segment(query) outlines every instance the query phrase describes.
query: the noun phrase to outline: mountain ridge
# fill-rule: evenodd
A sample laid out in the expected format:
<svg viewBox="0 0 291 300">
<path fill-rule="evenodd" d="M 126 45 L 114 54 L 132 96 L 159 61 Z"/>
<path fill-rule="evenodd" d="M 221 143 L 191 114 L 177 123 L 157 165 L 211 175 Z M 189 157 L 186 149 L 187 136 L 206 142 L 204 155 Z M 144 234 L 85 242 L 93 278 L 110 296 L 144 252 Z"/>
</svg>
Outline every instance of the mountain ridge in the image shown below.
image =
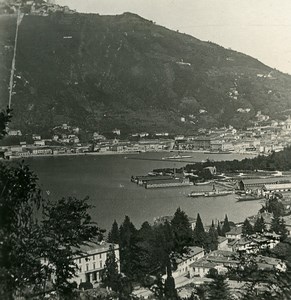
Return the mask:
<svg viewBox="0 0 291 300">
<path fill-rule="evenodd" d="M 243 126 L 253 119 L 259 110 L 272 117 L 280 117 L 279 111 L 290 109 L 291 76 L 282 73 L 265 65 L 256 59 L 241 53 L 227 49 L 210 42 L 204 42 L 189 35 L 173 31 L 131 13 L 113 16 L 101 16 L 97 14 L 75 14 L 54 13 L 47 16 L 25 15 L 19 28 L 19 36 L 16 63 L 15 90 L 12 100 L 15 117 L 12 125 L 26 132 L 38 131 L 42 132 L 62 123 L 68 123 L 92 131 L 110 131 L 117 126 L 126 132 L 145 131 L 191 132 L 198 128 L 225 125 Z M 4 58 L 11 57 L 11 52 L 0 54 L 1 70 L 6 67 L 6 77 L 1 80 L 0 91 L 1 99 L 7 92 L 7 76 L 9 67 Z M 1 29 L 0 37 L 7 36 L 3 45 L 13 41 L 13 27 L 11 19 L 6 31 Z"/>
</svg>

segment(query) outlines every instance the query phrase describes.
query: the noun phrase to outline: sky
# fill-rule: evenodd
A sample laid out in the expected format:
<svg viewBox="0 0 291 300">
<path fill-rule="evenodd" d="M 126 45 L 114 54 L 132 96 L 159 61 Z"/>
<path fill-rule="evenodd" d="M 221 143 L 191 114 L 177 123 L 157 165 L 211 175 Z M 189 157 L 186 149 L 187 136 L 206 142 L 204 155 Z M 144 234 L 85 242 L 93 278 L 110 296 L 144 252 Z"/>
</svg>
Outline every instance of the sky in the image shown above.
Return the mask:
<svg viewBox="0 0 291 300">
<path fill-rule="evenodd" d="M 254 57 L 266 64 L 283 72 L 291 74 L 291 0 L 56 0 L 56 3 L 67 6 L 80 12 L 91 13 L 98 13 L 102 15 L 110 15 L 121 14 L 124 12 L 130 12 L 135 13 L 158 24 L 174 30 L 189 34 L 204 41 L 210 41 L 218 44 L 224 47 L 245 53 Z"/>
</svg>

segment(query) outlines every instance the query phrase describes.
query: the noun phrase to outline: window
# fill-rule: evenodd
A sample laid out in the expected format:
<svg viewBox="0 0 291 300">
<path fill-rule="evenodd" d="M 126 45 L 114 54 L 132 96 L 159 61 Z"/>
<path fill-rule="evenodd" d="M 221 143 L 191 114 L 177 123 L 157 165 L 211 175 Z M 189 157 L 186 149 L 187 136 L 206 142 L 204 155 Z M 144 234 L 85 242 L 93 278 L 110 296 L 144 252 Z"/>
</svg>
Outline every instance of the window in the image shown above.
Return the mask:
<svg viewBox="0 0 291 300">
<path fill-rule="evenodd" d="M 81 263 L 81 257 L 79 260 L 79 263 Z"/>
<path fill-rule="evenodd" d="M 93 260 L 95 260 L 95 255 L 93 255 Z"/>
<path fill-rule="evenodd" d="M 100 268 L 102 268 L 102 261 L 100 261 Z"/>
<path fill-rule="evenodd" d="M 79 271 L 82 272 L 82 266 L 79 266 Z"/>
<path fill-rule="evenodd" d="M 99 257 L 101 260 L 102 255 L 100 252 Z"/>
<path fill-rule="evenodd" d="M 97 281 L 97 272 L 94 272 L 93 275 L 93 280 L 96 281 Z"/>
<path fill-rule="evenodd" d="M 96 265 L 97 264 L 93 263 L 93 269 L 96 269 Z"/>
<path fill-rule="evenodd" d="M 89 269 L 89 264 L 86 264 L 86 271 L 90 270 Z"/>
</svg>

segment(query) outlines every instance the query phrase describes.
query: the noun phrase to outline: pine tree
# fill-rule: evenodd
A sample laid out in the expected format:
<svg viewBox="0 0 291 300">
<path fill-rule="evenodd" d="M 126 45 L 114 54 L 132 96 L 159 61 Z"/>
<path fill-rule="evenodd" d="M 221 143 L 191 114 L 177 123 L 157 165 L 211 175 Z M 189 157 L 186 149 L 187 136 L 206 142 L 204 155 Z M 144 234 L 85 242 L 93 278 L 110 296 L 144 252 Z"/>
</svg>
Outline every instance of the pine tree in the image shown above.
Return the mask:
<svg viewBox="0 0 291 300">
<path fill-rule="evenodd" d="M 231 298 L 231 296 L 228 285 L 225 281 L 225 277 L 221 275 L 217 275 L 212 282 L 209 283 L 208 286 L 209 291 L 207 299 L 210 300 L 230 300 Z"/>
<path fill-rule="evenodd" d="M 120 275 L 118 271 L 118 265 L 116 259 L 114 247 L 113 245 L 110 245 L 109 251 L 107 255 L 107 258 L 105 262 L 105 266 L 104 271 L 102 274 L 102 281 L 105 286 L 110 288 L 117 293 L 120 289 Z"/>
<path fill-rule="evenodd" d="M 226 233 L 230 231 L 230 227 L 227 215 L 225 215 L 225 218 L 223 223 L 222 232 L 222 233 L 224 237 Z"/>
<path fill-rule="evenodd" d="M 196 223 L 194 230 L 193 237 L 194 243 L 196 246 L 205 247 L 205 246 L 207 242 L 207 236 L 205 232 L 203 224 L 199 214 L 198 212 Z"/>
<path fill-rule="evenodd" d="M 243 236 L 245 236 L 253 234 L 254 231 L 252 226 L 247 218 L 246 218 L 243 224 L 242 228 L 242 232 Z"/>
<path fill-rule="evenodd" d="M 259 233 L 263 233 L 266 229 L 266 225 L 263 217 L 261 216 L 260 218 L 259 216 L 255 222 L 254 227 L 254 232 Z"/>
<path fill-rule="evenodd" d="M 120 240 L 119 230 L 118 225 L 115 219 L 112 226 L 112 227 L 108 234 L 108 239 L 106 240 L 110 243 L 119 244 Z"/>
<path fill-rule="evenodd" d="M 191 225 L 189 221 L 188 217 L 185 213 L 185 212 L 178 208 L 175 213 L 173 218 L 171 222 L 171 226 L 174 237 L 174 251 L 181 254 L 185 251 L 185 247 L 192 245 L 192 233 Z"/>
<path fill-rule="evenodd" d="M 121 271 L 127 276 L 131 278 L 137 273 L 136 267 L 138 259 L 137 238 L 137 231 L 135 227 L 130 220 L 131 219 L 127 216 L 126 216 L 124 221 L 120 227 L 120 251 Z"/>
</svg>

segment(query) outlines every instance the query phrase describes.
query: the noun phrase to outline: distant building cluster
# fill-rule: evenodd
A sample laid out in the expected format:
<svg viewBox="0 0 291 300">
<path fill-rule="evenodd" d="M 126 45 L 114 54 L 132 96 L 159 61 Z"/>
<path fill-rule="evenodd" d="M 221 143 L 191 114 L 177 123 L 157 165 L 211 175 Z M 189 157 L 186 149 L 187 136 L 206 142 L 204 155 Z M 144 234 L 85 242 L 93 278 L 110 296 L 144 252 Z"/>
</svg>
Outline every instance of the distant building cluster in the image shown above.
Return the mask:
<svg viewBox="0 0 291 300">
<path fill-rule="evenodd" d="M 17 138 L 21 141 L 16 145 L 2 146 L 2 151 L 5 152 L 5 157 L 24 157 L 32 155 L 78 154 L 87 152 L 104 153 L 116 152 L 121 153 L 143 152 L 166 151 L 170 150 L 185 151 L 202 151 L 206 153 L 229 153 L 268 154 L 274 151 L 277 152 L 283 150 L 286 146 L 291 145 L 291 118 L 289 117 L 284 121 L 270 121 L 268 125 L 261 126 L 257 125 L 243 130 L 237 130 L 231 126 L 220 128 L 205 129 L 201 128 L 194 135 L 171 135 L 167 132 L 158 132 L 154 133 L 144 132 L 133 133 L 124 140 L 121 129 L 115 127 L 111 132 L 111 138 L 97 131 L 93 132 L 81 142 L 80 135 L 81 129 L 78 127 L 72 127 L 67 124 L 63 124 L 52 129 L 52 136 L 49 138 L 44 138 L 37 133 L 32 134 L 30 142 L 27 142 L 27 136 L 24 136 L 20 130 L 16 129 L 8 129 L 8 136 Z"/>
<path fill-rule="evenodd" d="M 48 16 L 49 14 L 57 12 L 61 12 L 65 14 L 71 14 L 76 12 L 75 10 L 71 10 L 68 6 L 61 6 L 57 4 L 56 4 L 54 0 L 41 1 L 29 0 L 7 0 L 0 3 L 0 13 L 3 14 L 13 14 L 17 13 L 18 10 L 20 10 L 24 13 L 28 13 L 34 15 Z"/>
</svg>

